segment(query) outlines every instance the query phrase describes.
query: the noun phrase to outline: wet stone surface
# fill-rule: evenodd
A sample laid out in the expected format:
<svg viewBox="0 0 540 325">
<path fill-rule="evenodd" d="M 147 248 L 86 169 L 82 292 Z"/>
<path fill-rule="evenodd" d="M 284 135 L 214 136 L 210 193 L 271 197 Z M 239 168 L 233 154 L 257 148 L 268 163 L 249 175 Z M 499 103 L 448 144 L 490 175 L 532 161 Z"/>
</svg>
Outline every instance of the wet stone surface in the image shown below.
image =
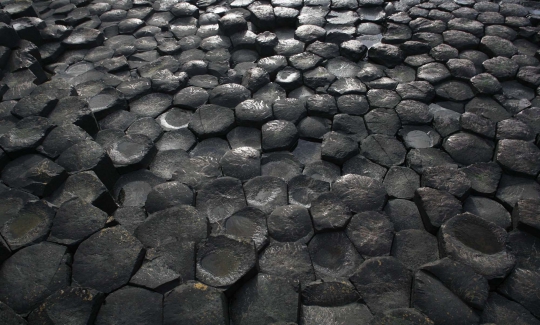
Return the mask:
<svg viewBox="0 0 540 325">
<path fill-rule="evenodd" d="M 536 1 L 508 0 L 148 0 L 0 0 L 0 323 L 5 324 L 279 325 L 398 324 L 422 325 L 539 324 L 540 240 L 540 7 Z"/>
</svg>

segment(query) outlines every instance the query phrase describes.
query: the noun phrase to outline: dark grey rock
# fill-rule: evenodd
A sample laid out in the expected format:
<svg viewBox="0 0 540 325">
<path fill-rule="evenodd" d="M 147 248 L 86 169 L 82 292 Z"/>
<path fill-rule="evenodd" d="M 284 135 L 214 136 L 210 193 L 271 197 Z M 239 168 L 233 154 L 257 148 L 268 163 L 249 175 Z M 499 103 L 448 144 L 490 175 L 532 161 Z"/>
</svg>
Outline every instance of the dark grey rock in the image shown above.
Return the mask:
<svg viewBox="0 0 540 325">
<path fill-rule="evenodd" d="M 517 260 L 505 246 L 507 235 L 506 231 L 502 228 L 491 222 L 469 213 L 465 213 L 456 216 L 445 222 L 441 228 L 439 235 L 440 246 L 444 255 L 449 257 L 473 268 L 478 273 L 484 276 L 488 279 L 495 279 L 504 277 L 512 270 Z"/>
<path fill-rule="evenodd" d="M 251 279 L 234 294 L 230 306 L 231 312 L 230 316 L 232 321 L 236 324 L 264 323 L 279 322 L 296 322 L 298 317 L 299 295 L 296 290 L 298 283 L 294 281 L 279 276 L 263 274 L 259 274 Z"/>
<path fill-rule="evenodd" d="M 262 127 L 262 147 L 264 151 L 290 150 L 295 146 L 298 140 L 298 131 L 293 123 L 288 121 L 280 120 L 275 120 L 266 123 Z"/>
<path fill-rule="evenodd" d="M 413 198 L 415 193 L 416 189 L 420 187 L 420 178 L 418 174 L 413 170 L 409 168 L 405 167 L 397 166 L 392 166 L 388 171 L 384 179 L 383 184 L 389 196 L 392 197 L 405 199 L 409 199 Z"/>
<path fill-rule="evenodd" d="M 93 322 L 104 299 L 103 293 L 95 290 L 86 288 L 68 287 L 69 288 L 59 290 L 50 296 L 37 308 L 29 315 L 28 320 L 29 324 L 39 324 L 61 322 L 71 322 L 75 321 L 86 322 Z"/>
<path fill-rule="evenodd" d="M 460 132 L 447 137 L 443 143 L 443 147 L 456 162 L 466 165 L 470 165 L 470 164 L 490 161 L 493 155 L 494 148 L 492 143 L 477 136 L 469 133 Z"/>
<path fill-rule="evenodd" d="M 332 192 L 344 202 L 351 211 L 356 212 L 360 212 L 368 210 L 381 210 L 385 204 L 387 194 L 381 182 L 369 177 L 351 174 L 348 174 L 337 179 L 332 185 Z"/>
<path fill-rule="evenodd" d="M 228 320 L 227 302 L 224 294 L 220 290 L 210 287 L 198 282 L 191 282 L 175 288 L 165 295 L 163 306 L 163 324 L 175 324 L 179 322 L 187 322 L 191 324 L 226 324 Z"/>
<path fill-rule="evenodd" d="M 479 322 L 479 317 L 472 308 L 468 306 L 457 296 L 449 289 L 432 275 L 423 271 L 417 271 L 414 276 L 414 282 L 411 301 L 412 306 L 421 311 L 438 324 L 467 324 Z M 449 314 L 449 310 L 453 311 Z"/>
<path fill-rule="evenodd" d="M 348 278 L 354 274 L 357 270 L 359 265 L 363 262 L 363 259 L 345 233 L 346 232 L 326 232 L 317 234 L 310 242 L 308 246 L 311 259 L 318 279 L 322 279 L 326 281 L 333 280 L 343 280 Z"/>
<path fill-rule="evenodd" d="M 413 202 L 407 200 L 401 199 L 390 199 L 384 209 L 385 214 L 387 215 L 389 219 L 394 225 L 395 232 L 396 231 L 411 229 L 424 229 L 421 217 L 417 207 Z"/>
<path fill-rule="evenodd" d="M 468 212 L 492 222 L 505 229 L 509 228 L 511 224 L 511 218 L 509 212 L 499 203 L 493 200 L 486 198 L 478 196 L 470 196 L 464 201 L 463 210 L 466 212 Z"/>
<path fill-rule="evenodd" d="M 9 186 L 16 189 L 21 189 L 29 192 L 35 195 L 42 196 L 46 196 L 52 193 L 64 180 L 67 176 L 64 168 L 50 160 L 40 155 L 33 154 L 22 156 L 8 163 L 4 168 L 2 172 L 2 181 Z"/>
<path fill-rule="evenodd" d="M 56 213 L 51 229 L 49 237 L 49 241 L 65 245 L 75 245 L 81 242 L 91 235 L 104 227 L 108 219 L 108 215 L 104 212 L 88 203 L 78 198 L 74 198 L 62 204 Z"/>
<path fill-rule="evenodd" d="M 436 237 L 423 230 L 415 229 L 409 229 L 396 232 L 392 246 L 391 255 L 396 258 L 408 268 L 412 270 L 417 270 L 422 265 L 429 262 L 436 261 L 439 257 L 439 251 Z"/>
<path fill-rule="evenodd" d="M 270 237 L 277 241 L 282 242 L 307 243 L 313 237 L 313 227 L 311 221 L 311 217 L 308 210 L 304 207 L 292 205 L 285 205 L 275 208 L 273 211 L 267 218 L 268 230 Z"/>
<path fill-rule="evenodd" d="M 480 319 L 484 322 L 511 323 L 529 325 L 539 324 L 539 320 L 532 315 L 521 305 L 494 292 L 490 294 L 483 312 Z"/>
<path fill-rule="evenodd" d="M 96 320 L 96 324 L 103 325 L 120 320 L 128 322 L 131 321 L 146 325 L 161 323 L 163 318 L 163 295 L 141 288 L 126 286 L 108 295 L 104 303 L 100 308 L 98 316 Z"/>
<path fill-rule="evenodd" d="M 74 257 L 73 268 L 73 281 L 82 286 L 90 287 L 105 293 L 108 293 L 126 284 L 142 260 L 144 253 L 143 245 L 125 229 L 120 226 L 112 227 L 100 231 L 91 236 L 79 245 Z"/>
<path fill-rule="evenodd" d="M 445 191 L 438 190 L 426 187 L 423 187 L 416 190 L 414 199 L 419 209 L 425 226 L 427 230 L 433 233 L 436 233 L 437 229 L 447 220 L 462 212 L 462 203 L 449 193 Z"/>
<path fill-rule="evenodd" d="M 496 153 L 496 161 L 504 168 L 512 172 L 532 176 L 536 176 L 540 170 L 540 149 L 533 144 L 529 142 L 521 140 L 515 140 L 505 139 L 498 141 Z"/>
<path fill-rule="evenodd" d="M 19 314 L 24 314 L 28 313 L 38 306 L 49 296 L 56 291 L 69 285 L 70 279 L 71 271 L 68 265 L 71 261 L 71 257 L 64 246 L 46 242 L 43 242 L 38 244 L 19 250 L 3 263 L 0 269 L 0 296 L 3 302 Z"/>
<path fill-rule="evenodd" d="M 370 159 L 379 164 L 388 167 L 399 165 L 405 161 L 406 151 L 404 147 L 399 141 L 392 137 L 383 135 L 375 134 L 367 137 L 362 143 L 361 152 L 366 158 Z"/>
<path fill-rule="evenodd" d="M 471 186 L 471 183 L 466 174 L 456 168 L 449 168 L 446 166 L 438 166 L 436 167 L 430 167 L 423 170 L 421 186 L 426 187 L 430 187 L 438 190 L 445 191 L 459 198 L 460 198 L 467 194 Z"/>
<path fill-rule="evenodd" d="M 235 236 L 247 240 L 252 240 L 255 244 L 257 251 L 261 250 L 268 242 L 268 238 L 267 215 L 257 208 L 247 207 L 236 212 L 232 216 L 212 225 L 212 234 L 222 234 Z"/>
<path fill-rule="evenodd" d="M 364 258 L 368 258 L 389 255 L 394 235 L 394 227 L 392 223 L 384 214 L 373 211 L 371 212 L 364 212 L 354 215 L 347 226 L 346 233 L 349 238 L 353 243 L 357 250 Z"/>
<path fill-rule="evenodd" d="M 238 280 L 255 267 L 256 261 L 256 254 L 253 242 L 249 242 L 232 236 L 221 235 L 213 237 L 209 237 L 198 244 L 197 251 L 196 278 L 201 281 L 212 286 L 226 289 L 235 284 Z"/>
<path fill-rule="evenodd" d="M 49 232 L 54 216 L 54 209 L 45 201 L 38 201 L 36 202 L 28 202 L 18 211 L 17 215 L 6 221 L 1 230 L 1 235 L 11 250 L 15 251 L 15 250 L 38 243 L 46 239 L 47 233 Z"/>
<path fill-rule="evenodd" d="M 412 282 L 412 277 L 410 271 L 394 257 L 377 257 L 368 260 L 361 265 L 356 273 L 351 277 L 351 281 L 354 285 L 372 312 L 377 314 L 390 309 L 408 307 L 410 302 L 410 293 Z"/>
<path fill-rule="evenodd" d="M 274 242 L 267 247 L 261 254 L 259 257 L 259 269 L 261 273 L 280 276 L 294 280 L 299 282 L 303 285 L 315 280 L 315 274 L 306 245 L 298 243 L 284 243 Z"/>
</svg>

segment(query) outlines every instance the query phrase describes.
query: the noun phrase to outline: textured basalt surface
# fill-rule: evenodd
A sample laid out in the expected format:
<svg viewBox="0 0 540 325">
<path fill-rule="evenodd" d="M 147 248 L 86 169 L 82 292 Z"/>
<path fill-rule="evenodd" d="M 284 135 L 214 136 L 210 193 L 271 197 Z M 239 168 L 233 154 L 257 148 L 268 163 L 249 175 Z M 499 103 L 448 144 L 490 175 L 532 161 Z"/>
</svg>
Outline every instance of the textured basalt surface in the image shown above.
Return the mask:
<svg viewBox="0 0 540 325">
<path fill-rule="evenodd" d="M 0 324 L 275 325 L 491 324 L 540 325 L 540 2 L 516 0 L 118 0 L 0 0 Z"/>
</svg>

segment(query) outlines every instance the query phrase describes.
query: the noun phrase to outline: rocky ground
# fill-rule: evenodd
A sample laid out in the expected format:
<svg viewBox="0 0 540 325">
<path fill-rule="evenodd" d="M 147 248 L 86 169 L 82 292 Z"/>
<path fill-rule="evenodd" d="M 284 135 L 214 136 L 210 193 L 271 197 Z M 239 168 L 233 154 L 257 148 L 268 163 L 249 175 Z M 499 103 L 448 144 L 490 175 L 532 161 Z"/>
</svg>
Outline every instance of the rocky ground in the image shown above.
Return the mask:
<svg viewBox="0 0 540 325">
<path fill-rule="evenodd" d="M 243 0 L 56 0 L 52 1 L 0 0 L 0 324 L 248 325 L 458 324 L 540 325 L 540 27 L 540 4 L 531 1 L 433 0 L 279 0 L 265 1 Z"/>
</svg>

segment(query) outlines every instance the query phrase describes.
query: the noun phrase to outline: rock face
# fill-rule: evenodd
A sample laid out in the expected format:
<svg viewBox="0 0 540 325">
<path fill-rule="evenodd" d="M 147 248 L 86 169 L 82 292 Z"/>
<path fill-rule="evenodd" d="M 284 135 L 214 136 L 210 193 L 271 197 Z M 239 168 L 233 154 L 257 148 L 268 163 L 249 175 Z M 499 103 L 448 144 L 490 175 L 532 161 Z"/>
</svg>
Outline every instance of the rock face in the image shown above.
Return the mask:
<svg viewBox="0 0 540 325">
<path fill-rule="evenodd" d="M 140 264 L 144 255 L 143 245 L 139 241 L 120 226 L 105 229 L 93 235 L 80 244 L 74 257 L 73 268 L 73 280 L 82 285 L 107 293 L 112 291 L 124 285 L 128 282 L 134 271 Z"/>
<path fill-rule="evenodd" d="M 0 324 L 275 324 L 329 325 L 348 324 L 540 324 L 540 256 L 540 44 L 540 8 L 535 1 L 499 0 L 229 0 L 121 0 L 54 0 L 48 1 L 0 0 Z"/>
</svg>

